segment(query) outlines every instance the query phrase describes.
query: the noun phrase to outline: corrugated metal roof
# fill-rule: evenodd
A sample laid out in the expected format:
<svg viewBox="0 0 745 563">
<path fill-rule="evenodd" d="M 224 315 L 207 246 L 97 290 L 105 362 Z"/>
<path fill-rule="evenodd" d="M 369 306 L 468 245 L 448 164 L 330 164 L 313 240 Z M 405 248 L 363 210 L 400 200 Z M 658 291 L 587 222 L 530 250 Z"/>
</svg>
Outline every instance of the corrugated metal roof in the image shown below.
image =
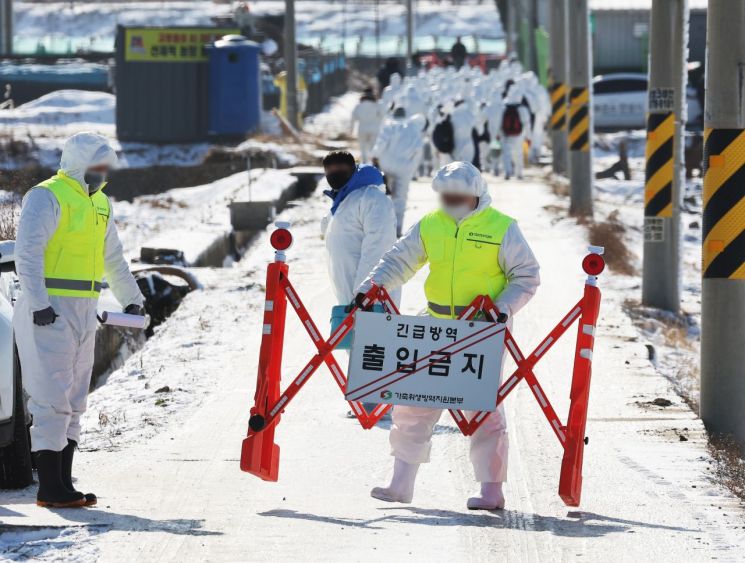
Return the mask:
<svg viewBox="0 0 745 563">
<path fill-rule="evenodd" d="M 651 6 L 651 0 L 589 0 L 590 10 L 648 10 Z M 708 0 L 689 0 L 689 9 L 707 9 L 708 4 Z"/>
</svg>

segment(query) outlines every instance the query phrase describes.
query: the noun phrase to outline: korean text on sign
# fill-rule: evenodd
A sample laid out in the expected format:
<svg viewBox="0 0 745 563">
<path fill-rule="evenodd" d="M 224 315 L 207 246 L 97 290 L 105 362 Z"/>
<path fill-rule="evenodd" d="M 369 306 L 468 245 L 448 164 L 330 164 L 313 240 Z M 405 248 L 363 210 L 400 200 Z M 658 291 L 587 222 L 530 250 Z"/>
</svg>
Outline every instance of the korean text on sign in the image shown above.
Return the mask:
<svg viewBox="0 0 745 563">
<path fill-rule="evenodd" d="M 495 409 L 497 392 L 501 377 L 501 367 L 504 348 L 504 325 L 488 322 L 477 322 L 359 312 L 356 317 L 354 341 L 350 357 L 349 378 L 346 394 L 346 399 L 437 408 L 455 408 L 491 411 Z"/>
</svg>

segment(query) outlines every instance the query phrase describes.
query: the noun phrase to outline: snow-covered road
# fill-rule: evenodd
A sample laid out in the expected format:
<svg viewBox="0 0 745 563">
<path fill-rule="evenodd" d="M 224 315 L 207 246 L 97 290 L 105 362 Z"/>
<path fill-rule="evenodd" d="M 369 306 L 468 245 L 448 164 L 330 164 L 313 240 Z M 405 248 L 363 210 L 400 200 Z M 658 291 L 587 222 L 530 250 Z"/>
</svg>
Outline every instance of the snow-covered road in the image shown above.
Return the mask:
<svg viewBox="0 0 745 563">
<path fill-rule="evenodd" d="M 264 233 L 244 260 L 230 269 L 203 271 L 207 289 L 189 295 L 176 316 L 119 370 L 151 390 L 165 384 L 181 399 L 181 408 L 169 410 L 169 418 L 142 420 L 140 406 L 121 394 L 121 416 L 130 422 L 110 438 L 112 446 L 79 454 L 78 484 L 99 494 L 99 507 L 91 510 L 48 511 L 33 506 L 33 491 L 0 494 L 0 557 L 113 561 L 554 561 L 669 561 L 740 560 L 745 552 L 745 519 L 740 502 L 712 479 L 703 426 L 650 364 L 643 343 L 621 307 L 621 296 L 605 292 L 597 338 L 585 460 L 583 503 L 580 509 L 567 509 L 556 495 L 561 450 L 527 387 L 522 386 L 507 400 L 511 447 L 506 511 L 467 512 L 464 499 L 474 491 L 466 441 L 444 415 L 436 429 L 432 463 L 422 469 L 412 505 L 390 505 L 370 499 L 368 490 L 386 479 L 390 466 L 385 425 L 366 432 L 345 416 L 347 407 L 325 368 L 318 372 L 284 414 L 276 436 L 282 450 L 279 483 L 266 483 L 239 471 L 238 458 L 253 395 L 259 342 L 264 266 L 272 254 Z M 524 349 L 533 347 L 581 295 L 583 277 L 579 264 L 585 252 L 585 231 L 572 220 L 558 220 L 551 210 L 558 197 L 538 181 L 504 183 L 489 179 L 496 206 L 518 218 L 542 265 L 543 284 L 537 296 L 516 320 L 515 336 Z M 318 194 L 280 216 L 295 223 L 296 244 L 289 252 L 292 281 L 319 325 L 324 326 L 332 304 L 317 223 L 327 205 Z M 561 417 L 566 413 L 573 344 L 569 335 L 538 365 L 537 373 Z M 293 377 L 312 354 L 312 345 L 298 321 L 287 322 L 285 378 Z M 413 221 L 436 203 L 427 183 L 414 183 L 406 218 Z M 101 405 L 117 391 L 113 380 L 93 394 L 86 424 L 100 425 Z M 422 272 L 404 290 L 404 312 L 417 313 L 423 306 Z M 652 405 L 655 398 L 668 398 L 674 405 L 665 408 Z M 168 394 L 154 394 L 136 401 L 168 400 Z"/>
</svg>

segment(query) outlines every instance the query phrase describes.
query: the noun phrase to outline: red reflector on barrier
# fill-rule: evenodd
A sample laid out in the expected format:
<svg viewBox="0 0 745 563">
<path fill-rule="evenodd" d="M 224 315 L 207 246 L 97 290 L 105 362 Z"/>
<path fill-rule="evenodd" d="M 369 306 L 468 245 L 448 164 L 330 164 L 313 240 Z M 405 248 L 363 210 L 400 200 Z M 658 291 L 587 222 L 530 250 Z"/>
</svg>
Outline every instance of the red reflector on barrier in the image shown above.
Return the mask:
<svg viewBox="0 0 745 563">
<path fill-rule="evenodd" d="M 605 267 L 605 261 L 601 255 L 597 254 L 589 254 L 584 258 L 582 263 L 582 267 L 585 273 L 592 276 L 597 276 L 602 273 Z"/>
<path fill-rule="evenodd" d="M 290 231 L 286 229 L 281 228 L 276 230 L 271 234 L 270 239 L 270 243 L 275 250 L 282 251 L 287 250 L 292 244 L 293 240 Z"/>
</svg>

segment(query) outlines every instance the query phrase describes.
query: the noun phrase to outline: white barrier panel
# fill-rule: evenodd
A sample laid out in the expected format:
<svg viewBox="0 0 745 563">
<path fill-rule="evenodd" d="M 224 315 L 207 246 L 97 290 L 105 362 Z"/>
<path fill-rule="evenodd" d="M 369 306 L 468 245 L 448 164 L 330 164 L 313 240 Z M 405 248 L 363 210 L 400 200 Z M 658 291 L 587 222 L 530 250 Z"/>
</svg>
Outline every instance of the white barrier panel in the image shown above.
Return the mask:
<svg viewBox="0 0 745 563">
<path fill-rule="evenodd" d="M 477 411 L 494 411 L 501 378 L 502 357 L 504 350 L 505 325 L 491 322 L 479 322 L 362 312 L 356 312 L 355 330 L 348 372 L 349 378 L 345 396 L 347 400 L 446 409 L 459 409 Z"/>
</svg>

